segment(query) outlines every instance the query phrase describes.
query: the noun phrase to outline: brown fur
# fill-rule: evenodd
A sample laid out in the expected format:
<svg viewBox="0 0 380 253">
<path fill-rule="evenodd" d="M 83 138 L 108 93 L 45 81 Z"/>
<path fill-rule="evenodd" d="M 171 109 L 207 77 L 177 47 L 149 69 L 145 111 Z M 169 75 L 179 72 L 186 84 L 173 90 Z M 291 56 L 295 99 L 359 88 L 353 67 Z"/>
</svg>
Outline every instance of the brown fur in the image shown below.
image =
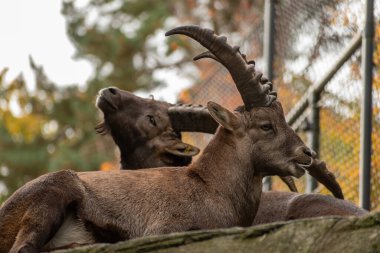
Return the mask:
<svg viewBox="0 0 380 253">
<path fill-rule="evenodd" d="M 291 192 L 285 192 L 271 191 L 269 192 L 263 192 L 261 198 L 260 204 L 255 218 L 253 224 L 254 225 L 279 221 L 284 221 L 296 219 L 306 218 L 335 215 L 344 216 L 361 216 L 369 213 L 365 210 L 348 201 L 335 198 L 334 197 L 320 194 L 303 194 Z"/>
<path fill-rule="evenodd" d="M 255 108 L 250 112 L 232 113 L 212 102 L 208 106 L 211 114 L 222 126 L 196 162 L 185 168 L 161 168 L 132 171 L 90 172 L 76 173 L 69 171 L 47 174 L 27 184 L 10 197 L 0 209 L 0 237 L 4 243 L 0 247 L 0 252 L 31 252 L 42 249 L 63 223 L 55 217 L 77 217 L 80 223 L 73 223 L 62 233 L 69 233 L 73 230 L 82 230 L 82 234 L 92 233 L 92 240 L 96 242 L 112 242 L 141 236 L 199 229 L 204 229 L 251 225 L 260 200 L 262 175 L 271 175 L 275 174 L 301 176 L 304 172 L 300 163 L 311 163 L 311 158 L 307 152 L 300 152 L 305 146 L 290 127 L 286 124 L 281 105 L 276 101 L 268 108 Z M 271 124 L 270 130 L 262 127 Z M 275 154 L 276 159 L 272 159 L 271 154 Z M 69 245 L 77 242 L 64 242 Z"/>
<path fill-rule="evenodd" d="M 65 215 L 71 204 L 78 202 L 83 195 L 84 189 L 75 173 L 68 171 L 62 171 L 44 175 L 26 184 L 18 190 L 6 201 L 2 205 L 0 209 L 0 252 L 4 253 L 9 251 L 13 244 L 18 245 L 24 242 L 33 241 L 32 247 L 37 248 L 41 248 L 55 232 L 63 221 Z"/>
</svg>

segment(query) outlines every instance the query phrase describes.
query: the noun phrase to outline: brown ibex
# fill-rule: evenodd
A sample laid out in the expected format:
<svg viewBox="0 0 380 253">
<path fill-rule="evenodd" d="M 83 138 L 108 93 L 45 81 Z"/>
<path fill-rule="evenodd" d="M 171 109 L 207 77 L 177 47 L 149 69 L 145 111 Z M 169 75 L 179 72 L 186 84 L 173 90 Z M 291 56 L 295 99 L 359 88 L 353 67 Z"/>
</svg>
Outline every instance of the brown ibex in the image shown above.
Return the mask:
<svg viewBox="0 0 380 253">
<path fill-rule="evenodd" d="M 188 167 L 162 168 L 101 172 L 90 172 L 76 173 L 72 171 L 63 171 L 47 174 L 28 183 L 15 192 L 0 208 L 0 252 L 33 252 L 74 243 L 112 242 L 141 236 L 199 229 L 206 229 L 236 226 L 249 226 L 253 222 L 261 195 L 262 177 L 268 175 L 276 175 L 301 177 L 312 162 L 311 152 L 286 122 L 281 105 L 270 92 L 271 86 L 266 82 L 262 83 L 260 74 L 246 62 L 238 50 L 228 45 L 225 38 L 214 35 L 212 31 L 191 26 L 174 29 L 169 34 L 184 33 L 194 38 L 211 51 L 229 70 L 244 101 L 244 106 L 237 112 L 233 113 L 213 102 L 209 102 L 207 107 L 212 117 L 221 125 L 199 159 Z M 331 184 L 337 183 L 327 174 L 322 174 L 316 180 L 329 178 Z M 58 238 L 76 234 L 75 240 L 71 242 Z M 72 223 L 62 222 L 70 216 Z"/>
<path fill-rule="evenodd" d="M 333 215 L 355 215 L 357 216 L 367 214 L 368 212 L 347 201 L 320 194 L 303 194 L 287 192 L 270 191 L 262 193 L 259 208 L 253 224 L 257 224 L 303 218 Z M 153 104 L 157 103 L 157 111 L 155 115 L 160 115 L 167 114 L 168 117 L 160 117 L 165 119 L 166 124 L 176 131 L 187 131 L 211 133 L 215 133 L 217 127 L 215 122 L 208 112 L 206 108 L 199 105 L 170 105 L 163 102 L 149 99 L 144 100 L 137 97 L 135 99 L 140 102 L 137 111 L 142 114 L 146 113 Z M 126 138 L 125 127 L 119 127 L 118 122 L 122 121 L 129 131 L 130 125 L 135 125 L 136 117 L 141 119 L 140 115 L 135 114 L 131 114 L 129 110 L 121 110 L 114 119 L 105 118 L 103 124 L 107 124 L 107 129 L 113 133 L 114 139 L 119 137 L 118 146 L 128 148 L 129 143 L 136 143 L 133 139 L 136 135 Z M 160 145 L 151 146 L 148 138 L 144 144 L 150 147 L 150 152 L 145 154 L 151 167 L 160 167 L 164 162 L 166 166 L 182 166 L 184 161 L 179 160 L 176 158 L 164 160 L 159 156 L 153 154 L 158 154 L 166 145 L 170 146 L 171 142 L 160 137 L 159 141 Z M 115 103 L 120 109 L 119 103 L 125 103 L 132 108 L 137 108 L 132 105 L 134 100 L 129 98 L 135 96 L 129 92 L 113 88 L 108 88 L 113 90 L 114 95 L 119 95 L 107 99 L 118 99 L 109 103 Z M 316 167 L 311 170 L 314 174 L 318 171 L 324 171 L 328 173 L 325 163 L 314 158 L 312 167 Z M 142 164 L 146 164 L 144 156 L 131 157 L 135 164 L 134 168 L 142 168 Z M 341 193 L 339 189 L 329 187 L 333 194 L 341 198 Z M 127 163 L 123 163 L 122 169 L 130 169 Z M 107 116 L 107 110 L 105 110 L 104 105 L 102 110 Z M 159 107 L 160 104 L 168 105 L 163 107 Z M 170 122 L 166 119 L 170 117 Z M 100 96 L 104 93 L 103 89 Z"/>
<path fill-rule="evenodd" d="M 199 149 L 191 145 L 181 142 L 181 133 L 172 129 L 168 113 L 168 109 L 175 110 L 176 106 L 171 105 L 168 103 L 151 99 L 143 99 L 129 92 L 120 90 L 114 87 L 111 87 L 100 90 L 96 104 L 103 113 L 105 120 L 96 127 L 97 132 L 103 135 L 109 133 L 118 147 L 120 152 L 121 162 L 121 169 L 136 169 L 169 166 L 184 166 L 190 164 L 192 156 L 199 154 Z"/>
</svg>

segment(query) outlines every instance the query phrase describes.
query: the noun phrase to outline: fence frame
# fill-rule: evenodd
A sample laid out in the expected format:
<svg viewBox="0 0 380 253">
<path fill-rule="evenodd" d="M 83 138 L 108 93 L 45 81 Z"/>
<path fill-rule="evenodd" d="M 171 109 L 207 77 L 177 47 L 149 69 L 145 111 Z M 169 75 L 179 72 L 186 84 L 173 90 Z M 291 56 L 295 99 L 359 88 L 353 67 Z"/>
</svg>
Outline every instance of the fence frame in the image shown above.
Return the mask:
<svg viewBox="0 0 380 253">
<path fill-rule="evenodd" d="M 265 73 L 269 80 L 273 80 L 273 62 L 275 47 L 274 48 L 275 34 L 275 30 L 274 26 L 275 22 L 275 0 L 265 0 L 264 21 L 264 53 L 265 69 Z M 271 190 L 272 186 L 272 181 L 271 177 L 265 177 L 263 184 L 263 190 L 266 191 Z"/>
<path fill-rule="evenodd" d="M 365 26 L 363 31 L 362 54 L 362 70 L 363 92 L 363 97 L 361 107 L 360 151 L 359 196 L 360 207 L 370 211 L 371 203 L 370 197 L 371 193 L 371 156 L 372 142 L 371 138 L 372 130 L 372 97 L 373 67 L 373 51 L 374 29 L 374 0 L 366 0 L 365 5 Z"/>
<path fill-rule="evenodd" d="M 317 152 L 319 151 L 320 127 L 320 112 L 318 103 L 321 98 L 321 94 L 326 86 L 338 71 L 362 45 L 362 64 L 363 96 L 361 108 L 360 155 L 360 177 L 359 192 L 360 206 L 365 209 L 370 210 L 371 172 L 371 156 L 372 110 L 372 98 L 373 64 L 372 59 L 373 55 L 374 25 L 374 0 L 365 0 L 365 25 L 363 31 L 354 36 L 349 44 L 322 78 L 320 81 L 309 87 L 306 93 L 298 102 L 286 116 L 287 122 L 294 127 L 299 121 L 305 119 L 304 114 L 307 108 L 311 107 L 311 115 L 308 117 L 310 125 L 309 142 L 311 148 Z M 273 42 L 275 38 L 274 29 L 274 10 L 275 0 L 265 0 L 264 35 L 264 54 L 266 73 L 269 79 L 273 80 L 273 67 L 274 47 Z M 306 191 L 311 192 L 317 187 L 317 183 L 312 177 L 308 176 L 307 179 Z M 264 183 L 264 190 L 271 190 L 271 181 L 267 179 Z"/>
</svg>

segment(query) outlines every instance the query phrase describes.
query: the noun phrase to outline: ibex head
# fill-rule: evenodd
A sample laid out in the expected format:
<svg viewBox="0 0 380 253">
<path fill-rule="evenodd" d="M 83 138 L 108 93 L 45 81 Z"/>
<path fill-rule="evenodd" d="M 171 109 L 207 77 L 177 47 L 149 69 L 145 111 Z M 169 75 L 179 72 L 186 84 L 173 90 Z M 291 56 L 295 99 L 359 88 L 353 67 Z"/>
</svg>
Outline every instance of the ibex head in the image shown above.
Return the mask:
<svg viewBox="0 0 380 253">
<path fill-rule="evenodd" d="M 121 152 L 123 169 L 133 169 L 164 166 L 172 163 L 176 165 L 187 165 L 193 156 L 199 153 L 199 149 L 191 145 L 182 142 L 180 133 L 173 130 L 170 121 L 167 111 L 171 104 L 150 99 L 144 99 L 136 96 L 129 92 L 110 87 L 101 90 L 96 103 L 98 108 L 104 113 L 104 121 L 96 127 L 97 133 L 104 134 L 110 133 Z"/>
<path fill-rule="evenodd" d="M 254 61 L 247 61 L 245 55 L 239 52 L 239 47 L 230 47 L 225 36 L 217 36 L 211 29 L 204 29 L 197 26 L 185 26 L 172 29 L 165 35 L 182 34 L 191 37 L 209 50 L 199 55 L 193 59 L 211 58 L 221 63 L 230 73 L 242 98 L 244 105 L 238 109 L 236 113 L 231 112 L 221 106 L 211 102 L 208 106 L 209 111 L 213 118 L 223 127 L 221 131 L 225 131 L 234 136 L 231 140 L 240 140 L 234 143 L 237 149 L 244 149 L 246 154 L 253 154 L 251 159 L 256 171 L 262 175 L 270 175 L 275 174 L 284 176 L 289 175 L 300 177 L 307 170 L 311 169 L 314 152 L 309 149 L 286 122 L 281 104 L 276 99 L 277 93 L 272 91 L 272 84 L 260 73 L 256 72 Z M 332 185 L 338 185 L 334 177 L 323 172 L 314 174 L 317 180 L 323 178 L 323 183 L 330 189 Z"/>
<path fill-rule="evenodd" d="M 270 106 L 264 107 L 254 107 L 248 111 L 240 107 L 238 112 L 233 113 L 213 102 L 208 102 L 208 108 L 211 115 L 223 128 L 230 135 L 234 137 L 230 139 L 239 140 L 234 143 L 237 149 L 244 150 L 244 153 L 251 154 L 251 163 L 254 165 L 255 173 L 264 176 L 273 175 L 286 176 L 291 175 L 297 177 L 304 175 L 304 170 L 311 165 L 313 153 L 302 141 L 286 122 L 280 102 L 274 101 Z"/>
</svg>

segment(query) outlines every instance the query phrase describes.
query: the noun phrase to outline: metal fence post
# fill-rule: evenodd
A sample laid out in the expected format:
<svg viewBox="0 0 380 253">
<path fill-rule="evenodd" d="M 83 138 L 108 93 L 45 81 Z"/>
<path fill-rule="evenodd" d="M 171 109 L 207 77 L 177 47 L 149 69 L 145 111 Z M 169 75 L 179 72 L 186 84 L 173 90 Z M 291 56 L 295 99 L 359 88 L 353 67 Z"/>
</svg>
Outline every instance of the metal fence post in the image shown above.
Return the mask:
<svg viewBox="0 0 380 253">
<path fill-rule="evenodd" d="M 371 205 L 370 201 L 371 187 L 371 144 L 372 122 L 372 84 L 373 50 L 374 28 L 374 4 L 373 0 L 366 0 L 365 13 L 366 13 L 362 47 L 362 64 L 363 86 L 363 96 L 361 110 L 360 151 L 360 175 L 359 192 L 360 206 L 365 209 L 370 210 Z"/>
<path fill-rule="evenodd" d="M 303 113 L 308 107 L 309 103 L 309 98 L 313 92 L 320 93 L 324 90 L 325 87 L 331 79 L 344 64 L 356 51 L 360 46 L 362 42 L 362 35 L 363 34 L 359 33 L 353 37 L 349 44 L 332 65 L 330 69 L 326 72 L 318 82 L 314 84 L 308 89 L 306 93 L 296 104 L 286 116 L 288 124 L 293 125 L 295 122 Z"/>
<path fill-rule="evenodd" d="M 274 46 L 274 10 L 275 0 L 265 0 L 264 24 L 264 48 L 265 70 L 265 74 L 269 80 L 273 80 L 273 68 Z M 265 177 L 263 185 L 263 190 L 266 191 L 270 190 L 272 187 L 272 181 L 270 177 Z"/>
<path fill-rule="evenodd" d="M 309 147 L 318 154 L 319 154 L 320 139 L 320 108 L 318 104 L 318 103 L 320 99 L 320 95 L 319 93 L 313 92 L 311 95 L 310 99 L 309 104 L 311 108 L 311 112 L 309 117 L 310 127 L 309 131 L 308 136 Z M 306 193 L 311 193 L 317 188 L 318 184 L 316 180 L 311 176 L 308 173 L 306 176 Z"/>
</svg>

